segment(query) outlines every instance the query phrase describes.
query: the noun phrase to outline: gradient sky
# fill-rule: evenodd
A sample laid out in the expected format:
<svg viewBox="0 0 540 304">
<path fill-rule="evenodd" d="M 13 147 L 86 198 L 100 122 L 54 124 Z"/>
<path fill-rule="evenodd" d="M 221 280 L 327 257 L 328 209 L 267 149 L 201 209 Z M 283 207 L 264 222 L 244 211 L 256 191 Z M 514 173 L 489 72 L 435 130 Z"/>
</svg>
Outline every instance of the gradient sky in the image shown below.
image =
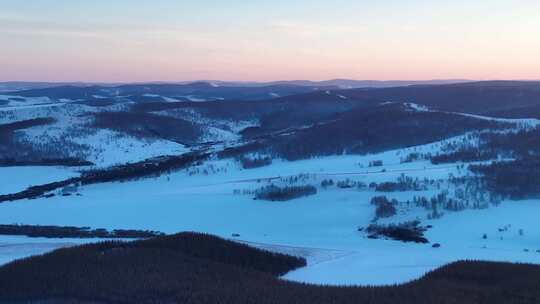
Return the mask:
<svg viewBox="0 0 540 304">
<path fill-rule="evenodd" d="M 67 0 L 0 0 L 0 81 L 16 80 L 65 81 L 172 81 L 206 79 L 239 80 L 329 79 L 335 78 L 376 79 L 430 79 L 453 78 L 484 79 L 540 79 L 540 0 L 477 0 L 473 1 L 393 0 L 368 1 L 358 0 L 151 0 L 97 0 L 89 1 Z"/>
</svg>

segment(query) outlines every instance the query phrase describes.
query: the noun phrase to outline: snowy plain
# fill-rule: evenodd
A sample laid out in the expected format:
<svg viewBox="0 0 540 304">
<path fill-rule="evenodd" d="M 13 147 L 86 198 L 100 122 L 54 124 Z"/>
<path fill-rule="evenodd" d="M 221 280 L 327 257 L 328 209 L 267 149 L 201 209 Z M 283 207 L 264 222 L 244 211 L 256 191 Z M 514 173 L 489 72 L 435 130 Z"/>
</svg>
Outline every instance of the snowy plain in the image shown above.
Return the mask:
<svg viewBox="0 0 540 304">
<path fill-rule="evenodd" d="M 403 174 L 411 177 L 440 179 L 467 174 L 458 164 L 434 165 L 424 160 L 402 163 L 402 158 L 411 153 L 437 152 L 450 142 L 464 139 L 457 137 L 441 142 L 365 156 L 344 155 L 289 162 L 276 159 L 271 166 L 247 170 L 242 169 L 237 162 L 230 160 L 212 160 L 202 165 L 159 177 L 121 183 L 109 183 L 86 186 L 79 190 L 81 196 L 43 198 L 0 204 L 0 223 L 86 226 L 111 229 L 147 229 L 173 233 L 184 231 L 205 232 L 250 243 L 256 247 L 303 256 L 308 259 L 308 266 L 285 275 L 284 279 L 310 283 L 344 285 L 380 285 L 402 283 L 418 278 L 428 271 L 456 260 L 471 259 L 540 263 L 539 244 L 540 230 L 536 223 L 540 208 L 539 201 L 505 201 L 499 206 L 486 209 L 449 212 L 439 219 L 428 220 L 425 211 L 415 208 L 401 212 L 392 219 L 397 222 L 419 218 L 423 225 L 432 225 L 425 235 L 433 243 L 441 243 L 441 248 L 432 248 L 430 244 L 415 244 L 379 239 L 370 239 L 357 229 L 371 224 L 375 208 L 369 204 L 371 197 L 382 194 L 368 189 L 320 189 L 316 195 L 285 202 L 270 202 L 254 200 L 251 194 L 237 194 L 243 190 L 252 190 L 288 177 L 304 174 L 306 183 L 318 184 L 322 179 L 331 178 L 338 180 L 350 179 L 364 183 L 394 181 Z M 431 189 L 425 191 L 385 193 L 388 197 L 403 200 L 411 199 L 416 195 L 434 196 L 439 191 Z M 13 258 L 26 256 L 30 249 L 24 248 L 20 256 L 12 251 L 9 256 Z M 383 167 L 369 167 L 369 162 L 382 159 Z M 45 252 L 42 245 L 37 246 L 37 253 Z M 5 237 L 0 237 L 0 243 L 5 242 Z"/>
<path fill-rule="evenodd" d="M 76 171 L 62 167 L 42 166 L 19 166 L 15 167 L 0 167 L 0 195 L 13 193 L 21 191 L 31 186 L 39 185 L 67 179 L 79 175 Z"/>
</svg>

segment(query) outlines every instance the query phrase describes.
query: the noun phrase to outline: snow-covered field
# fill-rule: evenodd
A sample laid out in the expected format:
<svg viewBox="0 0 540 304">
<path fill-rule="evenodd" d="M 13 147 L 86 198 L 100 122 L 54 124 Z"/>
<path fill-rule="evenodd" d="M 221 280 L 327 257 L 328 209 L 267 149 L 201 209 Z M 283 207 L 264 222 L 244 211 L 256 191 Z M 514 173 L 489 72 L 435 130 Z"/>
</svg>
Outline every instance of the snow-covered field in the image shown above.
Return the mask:
<svg viewBox="0 0 540 304">
<path fill-rule="evenodd" d="M 540 229 L 536 224 L 540 206 L 538 201 L 505 201 L 499 206 L 486 209 L 448 212 L 440 219 L 428 220 L 426 210 L 414 207 L 401 211 L 391 220 L 397 222 L 419 218 L 424 225 L 433 225 L 425 236 L 433 243 L 440 243 L 442 248 L 432 248 L 430 244 L 413 244 L 394 241 L 370 239 L 356 229 L 369 225 L 374 217 L 374 208 L 370 203 L 371 197 L 382 194 L 369 189 L 319 188 L 318 194 L 284 202 L 272 202 L 253 200 L 253 196 L 241 191 L 256 189 L 272 181 L 278 183 L 288 177 L 304 174 L 303 181 L 318 186 L 321 180 L 331 178 L 337 181 L 348 179 L 363 183 L 393 181 L 403 174 L 415 178 L 448 179 L 449 175 L 460 176 L 468 173 L 456 164 L 433 165 L 427 161 L 400 162 L 407 154 L 436 152 L 451 142 L 463 139 L 459 137 L 442 142 L 366 156 L 336 156 L 292 162 L 275 160 L 271 166 L 247 170 L 241 169 L 238 163 L 230 160 L 212 160 L 200 166 L 159 177 L 130 182 L 100 184 L 83 187 L 79 196 L 49 198 L 0 204 L 0 223 L 88 226 L 95 228 L 122 229 L 149 229 L 172 233 L 183 231 L 207 232 L 229 238 L 234 234 L 241 235 L 233 239 L 251 242 L 257 247 L 304 256 L 308 259 L 308 267 L 286 274 L 285 279 L 313 283 L 336 284 L 388 284 L 406 282 L 444 264 L 461 259 L 475 259 L 540 263 L 539 245 Z M 416 195 L 432 196 L 440 192 L 436 188 L 423 191 L 384 193 L 390 198 L 409 200 Z M 382 159 L 383 167 L 369 167 L 369 162 Z M 30 250 L 23 246 L 20 257 Z M 45 248 L 39 245 L 36 252 Z"/>
<path fill-rule="evenodd" d="M 540 236 L 540 229 L 535 225 L 536 219 L 535 213 L 540 212 L 540 201 L 521 201 L 519 202 L 505 202 L 501 206 L 483 210 L 469 210 L 447 215 L 440 219 L 424 222 L 435 226 L 426 233 L 427 239 L 441 244 L 441 248 L 433 248 L 429 245 L 409 244 L 392 241 L 363 239 L 359 240 L 342 240 L 333 242 L 333 247 L 342 250 L 349 250 L 345 255 L 308 265 L 308 267 L 294 271 L 284 276 L 285 279 L 310 283 L 348 285 L 352 284 L 371 285 L 385 285 L 405 282 L 419 278 L 425 273 L 448 263 L 459 260 L 478 260 L 535 263 L 540 264 L 540 246 L 537 241 Z M 498 231 L 505 226 L 512 227 L 503 233 Z M 523 228 L 523 236 L 518 232 Z M 483 234 L 487 234 L 487 239 L 483 239 Z"/>
<path fill-rule="evenodd" d="M 13 193 L 21 191 L 31 186 L 39 185 L 53 182 L 68 179 L 68 178 L 78 176 L 78 173 L 70 169 L 63 168 L 63 167 L 24 166 L 22 167 L 0 167 L 0 195 Z"/>
<path fill-rule="evenodd" d="M 66 247 L 73 246 L 79 244 L 81 240 L 71 239 L 62 239 L 30 238 L 22 236 L 0 236 L 0 265 L 7 263 L 16 259 L 19 259 L 35 255 L 43 254 L 56 249 Z"/>
<path fill-rule="evenodd" d="M 69 247 L 91 242 L 98 242 L 98 239 L 77 239 L 65 238 L 61 239 L 45 238 L 33 238 L 22 236 L 0 236 L 0 266 L 14 260 L 42 254 L 61 248 Z"/>
</svg>

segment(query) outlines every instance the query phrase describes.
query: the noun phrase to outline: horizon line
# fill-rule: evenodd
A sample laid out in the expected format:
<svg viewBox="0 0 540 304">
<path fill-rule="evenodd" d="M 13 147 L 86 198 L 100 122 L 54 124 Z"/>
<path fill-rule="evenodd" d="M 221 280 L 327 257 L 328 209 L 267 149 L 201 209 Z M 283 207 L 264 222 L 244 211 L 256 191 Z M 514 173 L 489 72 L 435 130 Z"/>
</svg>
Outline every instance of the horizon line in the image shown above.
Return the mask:
<svg viewBox="0 0 540 304">
<path fill-rule="evenodd" d="M 54 81 L 40 80 L 2 80 L 0 83 L 49 83 L 54 84 L 71 83 L 94 84 L 122 84 L 133 83 L 131 84 L 140 83 L 138 84 L 147 83 L 181 83 L 185 84 L 201 82 L 244 83 L 258 84 L 287 82 L 314 82 L 347 81 L 370 82 L 418 82 L 441 81 L 477 82 L 500 81 L 532 81 L 530 82 L 540 81 L 540 79 L 514 79 L 510 78 L 506 79 L 502 78 L 486 79 L 449 78 L 416 79 L 411 80 L 401 79 L 391 79 L 387 80 L 375 79 L 335 78 L 330 79 L 319 80 L 303 79 L 287 79 L 262 81 L 256 80 L 231 80 L 209 79 L 185 80 L 154 80 L 132 81 L 95 81 L 73 80 Z"/>
</svg>

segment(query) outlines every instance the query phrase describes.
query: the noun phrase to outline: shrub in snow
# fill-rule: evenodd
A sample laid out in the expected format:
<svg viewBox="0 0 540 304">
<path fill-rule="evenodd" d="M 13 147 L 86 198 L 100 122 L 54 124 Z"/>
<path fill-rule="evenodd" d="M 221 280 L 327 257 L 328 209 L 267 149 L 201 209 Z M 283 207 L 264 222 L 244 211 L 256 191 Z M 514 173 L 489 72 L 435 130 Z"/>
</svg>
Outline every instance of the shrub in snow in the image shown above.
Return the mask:
<svg viewBox="0 0 540 304">
<path fill-rule="evenodd" d="M 383 166 L 383 161 L 381 160 L 373 160 L 375 161 L 371 161 L 369 164 L 369 167 L 378 167 Z"/>
<path fill-rule="evenodd" d="M 312 185 L 298 186 L 293 186 L 279 187 L 274 185 L 270 185 L 256 190 L 255 195 L 255 199 L 267 200 L 272 201 L 285 201 L 307 196 L 313 195 L 317 193 L 317 189 Z"/>
<path fill-rule="evenodd" d="M 391 239 L 405 242 L 428 243 L 428 241 L 423 234 L 426 230 L 426 228 L 420 226 L 420 221 L 409 221 L 404 223 L 384 225 L 374 224 L 369 225 L 366 230 L 370 238 L 386 237 Z"/>
<path fill-rule="evenodd" d="M 247 157 L 241 157 L 238 159 L 242 166 L 242 168 L 247 169 L 257 168 L 267 166 L 272 164 L 272 158 L 270 157 L 257 157 L 253 158 Z"/>
<path fill-rule="evenodd" d="M 422 159 L 424 156 L 419 153 L 415 153 L 417 152 L 409 154 L 406 156 L 407 157 L 401 158 L 400 163 L 409 163 Z"/>
<path fill-rule="evenodd" d="M 384 182 L 379 184 L 375 184 L 374 187 L 376 191 L 383 192 L 410 191 L 420 191 L 427 190 L 427 188 L 418 178 L 414 179 L 411 177 L 406 176 L 402 174 L 398 179 L 397 182 Z"/>
<path fill-rule="evenodd" d="M 334 185 L 334 181 L 331 179 L 326 179 L 321 182 L 321 186 L 322 188 L 326 188 Z"/>
<path fill-rule="evenodd" d="M 346 189 L 355 188 L 362 189 L 366 187 L 366 184 L 362 182 L 358 181 L 351 180 L 347 178 L 347 179 L 339 181 L 337 181 L 336 186 L 341 189 Z M 320 185 L 324 187 L 323 183 Z M 333 182 L 331 179 L 332 184 L 333 186 Z M 324 181 L 322 182 L 326 182 L 328 181 Z"/>
<path fill-rule="evenodd" d="M 379 219 L 380 218 L 387 218 L 393 216 L 397 213 L 396 207 L 395 207 L 398 203 L 398 201 L 394 199 L 390 201 L 386 196 L 376 196 L 371 199 L 371 204 L 375 206 L 376 206 L 375 216 L 375 220 Z"/>
</svg>

